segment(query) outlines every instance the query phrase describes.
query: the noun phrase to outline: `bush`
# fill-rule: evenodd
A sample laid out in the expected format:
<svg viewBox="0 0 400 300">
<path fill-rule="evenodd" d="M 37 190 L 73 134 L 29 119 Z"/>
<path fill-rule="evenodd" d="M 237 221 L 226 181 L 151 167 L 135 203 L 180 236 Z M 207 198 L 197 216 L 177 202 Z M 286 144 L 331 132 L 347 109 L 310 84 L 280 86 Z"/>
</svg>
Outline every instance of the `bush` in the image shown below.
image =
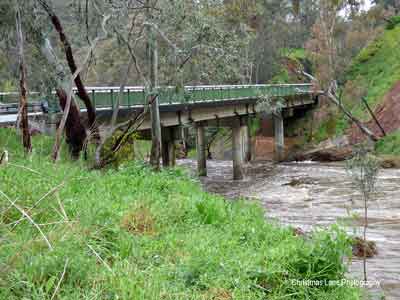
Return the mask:
<svg viewBox="0 0 400 300">
<path fill-rule="evenodd" d="M 400 16 L 398 15 L 399 16 L 394 16 L 390 18 L 390 19 L 386 25 L 386 29 L 388 30 L 392 30 L 393 29 L 399 24 L 400 24 Z"/>
<path fill-rule="evenodd" d="M 378 154 L 384 154 L 388 155 L 389 154 L 396 155 L 400 155 L 400 132 L 399 130 L 395 132 L 390 134 L 383 138 L 378 141 L 375 146 L 375 149 Z"/>
<path fill-rule="evenodd" d="M 135 152 L 134 148 L 135 142 L 135 136 L 131 135 L 126 137 L 122 140 L 123 145 L 119 151 L 116 154 L 112 153 L 112 147 L 115 143 L 122 135 L 122 131 L 117 131 L 109 138 L 108 138 L 101 152 L 101 157 L 111 157 L 113 167 L 117 167 L 123 163 L 131 161 L 135 159 Z"/>
</svg>

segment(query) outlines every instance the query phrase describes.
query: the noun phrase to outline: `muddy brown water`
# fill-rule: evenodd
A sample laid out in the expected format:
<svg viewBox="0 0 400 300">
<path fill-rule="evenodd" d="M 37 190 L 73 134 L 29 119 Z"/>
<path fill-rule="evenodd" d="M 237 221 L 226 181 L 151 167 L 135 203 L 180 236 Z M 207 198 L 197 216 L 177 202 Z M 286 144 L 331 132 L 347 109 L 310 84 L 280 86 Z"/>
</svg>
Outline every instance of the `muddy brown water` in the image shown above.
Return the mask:
<svg viewBox="0 0 400 300">
<path fill-rule="evenodd" d="M 360 195 L 354 187 L 344 165 L 339 163 L 326 164 L 310 162 L 279 164 L 273 164 L 269 162 L 255 162 L 247 165 L 245 181 L 232 181 L 232 163 L 228 161 L 207 161 L 208 177 L 200 179 L 206 191 L 224 195 L 229 198 L 245 197 L 251 200 L 260 201 L 265 208 L 266 217 L 275 219 L 282 224 L 298 227 L 307 232 L 318 226 L 324 227 L 336 222 L 345 222 L 347 230 L 352 233 L 361 236 L 360 222 L 355 221 L 356 216 L 363 216 L 363 203 Z M 367 233 L 367 239 L 375 241 L 378 249 L 378 255 L 367 260 L 368 280 L 380 282 L 380 287 L 375 285 L 370 291 L 376 299 L 384 295 L 384 299 L 395 300 L 400 299 L 400 169 L 385 169 L 380 171 L 377 187 L 376 199 L 369 204 L 369 225 Z M 349 277 L 356 279 L 362 279 L 362 261 L 358 259 L 353 259 L 350 269 Z M 196 167 L 196 162 L 192 160 L 181 160 L 179 164 L 188 167 L 194 171 Z"/>
</svg>

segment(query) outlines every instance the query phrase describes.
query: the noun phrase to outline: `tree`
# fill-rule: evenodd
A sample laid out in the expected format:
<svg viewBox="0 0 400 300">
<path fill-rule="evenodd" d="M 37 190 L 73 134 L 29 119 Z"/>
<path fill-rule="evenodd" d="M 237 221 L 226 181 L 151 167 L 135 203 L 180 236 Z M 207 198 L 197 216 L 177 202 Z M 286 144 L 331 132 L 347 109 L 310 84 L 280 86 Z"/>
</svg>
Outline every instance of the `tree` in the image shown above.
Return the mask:
<svg viewBox="0 0 400 300">
<path fill-rule="evenodd" d="M 28 115 L 27 92 L 26 73 L 26 65 L 24 55 L 24 39 L 22 30 L 21 13 L 20 8 L 17 2 L 15 15 L 16 23 L 16 29 L 18 50 L 19 60 L 19 64 L 20 78 L 19 83 L 20 91 L 19 112 L 18 121 L 20 125 L 22 132 L 23 145 L 26 153 L 30 153 L 32 149 L 30 134 L 29 130 Z"/>
<path fill-rule="evenodd" d="M 377 159 L 369 153 L 363 145 L 361 148 L 356 149 L 354 156 L 351 160 L 348 161 L 347 168 L 355 187 L 361 192 L 364 209 L 363 239 L 362 251 L 363 253 L 363 261 L 364 281 L 367 282 L 367 271 L 366 266 L 367 248 L 366 250 L 368 244 L 366 235 L 368 226 L 368 208 L 369 204 L 373 199 L 373 194 L 375 191 L 379 170 L 379 163 Z"/>
<path fill-rule="evenodd" d="M 373 0 L 373 3 L 378 5 L 382 5 L 385 9 L 394 8 L 396 13 L 398 13 L 400 9 L 400 1 L 398 0 Z"/>
</svg>

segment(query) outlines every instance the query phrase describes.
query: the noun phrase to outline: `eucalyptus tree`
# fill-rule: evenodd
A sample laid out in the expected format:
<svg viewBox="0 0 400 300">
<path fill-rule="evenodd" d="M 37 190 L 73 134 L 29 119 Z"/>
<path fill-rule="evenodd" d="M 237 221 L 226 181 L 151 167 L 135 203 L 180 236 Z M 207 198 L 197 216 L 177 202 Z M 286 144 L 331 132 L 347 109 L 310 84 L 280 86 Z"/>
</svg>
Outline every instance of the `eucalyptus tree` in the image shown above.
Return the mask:
<svg viewBox="0 0 400 300">
<path fill-rule="evenodd" d="M 180 0 L 178 1 L 131 1 L 127 7 L 125 2 L 113 3 L 112 8 L 120 13 L 117 22 L 110 21 L 111 32 L 115 35 L 111 38 L 121 45 L 120 52 L 129 64 L 121 74 L 126 77 L 120 79 L 121 87 L 128 82 L 126 78 L 130 72 L 134 72 L 135 84 L 144 85 L 146 91 L 150 94 L 147 105 L 151 105 L 158 99 L 160 91 L 166 88 L 173 91 L 178 98 L 185 93 L 184 85 L 228 83 L 243 82 L 243 74 L 246 74 L 245 63 L 241 64 L 247 40 L 252 37 L 250 33 L 237 27 L 233 28 L 225 18 L 221 16 L 226 6 L 221 2 L 208 0 L 204 1 Z M 159 167 L 160 141 L 159 136 L 154 140 L 154 127 L 159 125 L 153 121 L 153 147 L 151 161 L 155 168 Z M 139 119 L 136 115 L 133 122 L 129 122 L 129 126 L 125 126 L 123 136 L 132 133 L 143 118 L 143 113 Z M 122 136 L 112 148 L 116 152 L 120 147 L 121 141 L 126 140 Z M 158 63 L 155 67 L 154 52 L 156 50 Z M 149 110 L 155 115 L 156 110 Z M 148 53 L 148 48 L 154 53 Z M 119 129 L 119 124 L 114 127 Z M 133 68 L 129 67 L 132 62 Z"/>
<path fill-rule="evenodd" d="M 30 132 L 29 133 L 27 98 L 27 68 L 25 56 L 25 38 L 24 30 L 22 27 L 22 19 L 23 1 L 10 1 L 9 3 L 0 3 L 0 12 L 5 12 L 6 14 L 0 23 L 2 37 L 0 44 L 5 52 L 14 57 L 14 61 L 17 61 L 18 69 L 16 73 L 19 83 L 18 85 L 20 93 L 19 98 L 19 105 L 17 121 L 17 128 L 21 129 L 22 137 L 22 142 L 25 152 L 28 153 L 32 151 Z"/>
<path fill-rule="evenodd" d="M 182 96 L 184 84 L 232 83 L 247 82 L 249 77 L 249 54 L 248 42 L 254 37 L 251 29 L 242 22 L 235 24 L 228 16 L 226 3 L 210 0 L 201 1 L 189 0 L 163 1 L 150 0 L 145 2 L 140 0 L 26 0 L 21 7 L 22 27 L 27 34 L 25 38 L 28 70 L 29 87 L 39 91 L 50 99 L 55 89 L 61 108 L 66 111 L 65 130 L 67 142 L 74 157 L 78 156 L 87 141 L 87 136 L 91 128 L 98 126 L 92 102 L 85 88 L 85 81 L 101 85 L 103 80 L 120 84 L 122 93 L 125 84 L 143 85 L 150 96 L 147 107 L 157 98 L 160 90 L 171 85 L 176 93 Z M 15 42 L 12 48 L 7 35 L 10 31 L 6 25 L 12 24 L 14 29 L 15 20 L 7 20 L 11 7 L 3 1 L 0 5 L 0 9 L 5 17 L 0 20 L 1 28 L 4 32 L 0 44 L 1 50 L 11 54 L 12 60 L 16 61 Z M 69 92 L 73 84 L 78 88 L 77 98 L 82 100 L 88 110 L 89 116 L 88 128 L 82 123 L 74 94 Z M 149 47 L 156 44 L 158 55 L 159 66 L 151 68 L 148 53 Z M 118 114 L 118 108 L 113 118 L 113 128 L 124 128 L 124 132 L 131 135 L 132 127 L 121 124 L 115 124 Z M 138 119 L 136 115 L 130 124 L 138 124 L 138 120 L 143 119 L 143 115 Z M 151 86 L 151 77 L 156 76 L 159 80 Z M 71 93 L 70 106 L 67 100 Z M 11 62 L 7 68 L 13 69 Z M 108 78 L 98 74 L 108 74 Z M 146 107 L 144 114 L 150 111 Z"/>
</svg>

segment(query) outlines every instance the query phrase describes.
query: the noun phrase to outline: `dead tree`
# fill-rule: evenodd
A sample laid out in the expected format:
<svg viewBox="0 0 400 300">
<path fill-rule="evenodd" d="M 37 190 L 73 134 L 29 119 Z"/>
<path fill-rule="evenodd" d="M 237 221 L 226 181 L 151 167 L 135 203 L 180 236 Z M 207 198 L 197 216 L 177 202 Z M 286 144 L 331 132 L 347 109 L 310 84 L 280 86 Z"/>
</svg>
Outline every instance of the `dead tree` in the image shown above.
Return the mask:
<svg viewBox="0 0 400 300">
<path fill-rule="evenodd" d="M 32 149 L 31 140 L 29 129 L 28 116 L 27 97 L 26 70 L 26 66 L 24 56 L 24 40 L 22 30 L 21 18 L 20 9 L 17 4 L 16 13 L 16 29 L 18 49 L 20 78 L 19 80 L 20 92 L 19 111 L 19 115 L 18 119 L 19 125 L 18 127 L 21 128 L 22 132 L 23 145 L 26 153 L 30 153 Z"/>
<path fill-rule="evenodd" d="M 66 35 L 60 20 L 53 10 L 45 0 L 38 0 L 42 7 L 48 15 L 54 28 L 57 32 L 59 36 L 60 41 L 63 46 L 63 50 L 65 54 L 66 58 L 71 74 L 74 74 L 78 69 L 75 59 L 73 54 L 72 47 Z M 75 84 L 77 88 L 77 94 L 80 99 L 84 102 L 87 112 L 88 116 L 88 122 L 89 128 L 97 132 L 96 124 L 96 113 L 94 107 L 90 98 L 86 90 L 80 75 L 78 74 L 74 80 Z"/>
</svg>

